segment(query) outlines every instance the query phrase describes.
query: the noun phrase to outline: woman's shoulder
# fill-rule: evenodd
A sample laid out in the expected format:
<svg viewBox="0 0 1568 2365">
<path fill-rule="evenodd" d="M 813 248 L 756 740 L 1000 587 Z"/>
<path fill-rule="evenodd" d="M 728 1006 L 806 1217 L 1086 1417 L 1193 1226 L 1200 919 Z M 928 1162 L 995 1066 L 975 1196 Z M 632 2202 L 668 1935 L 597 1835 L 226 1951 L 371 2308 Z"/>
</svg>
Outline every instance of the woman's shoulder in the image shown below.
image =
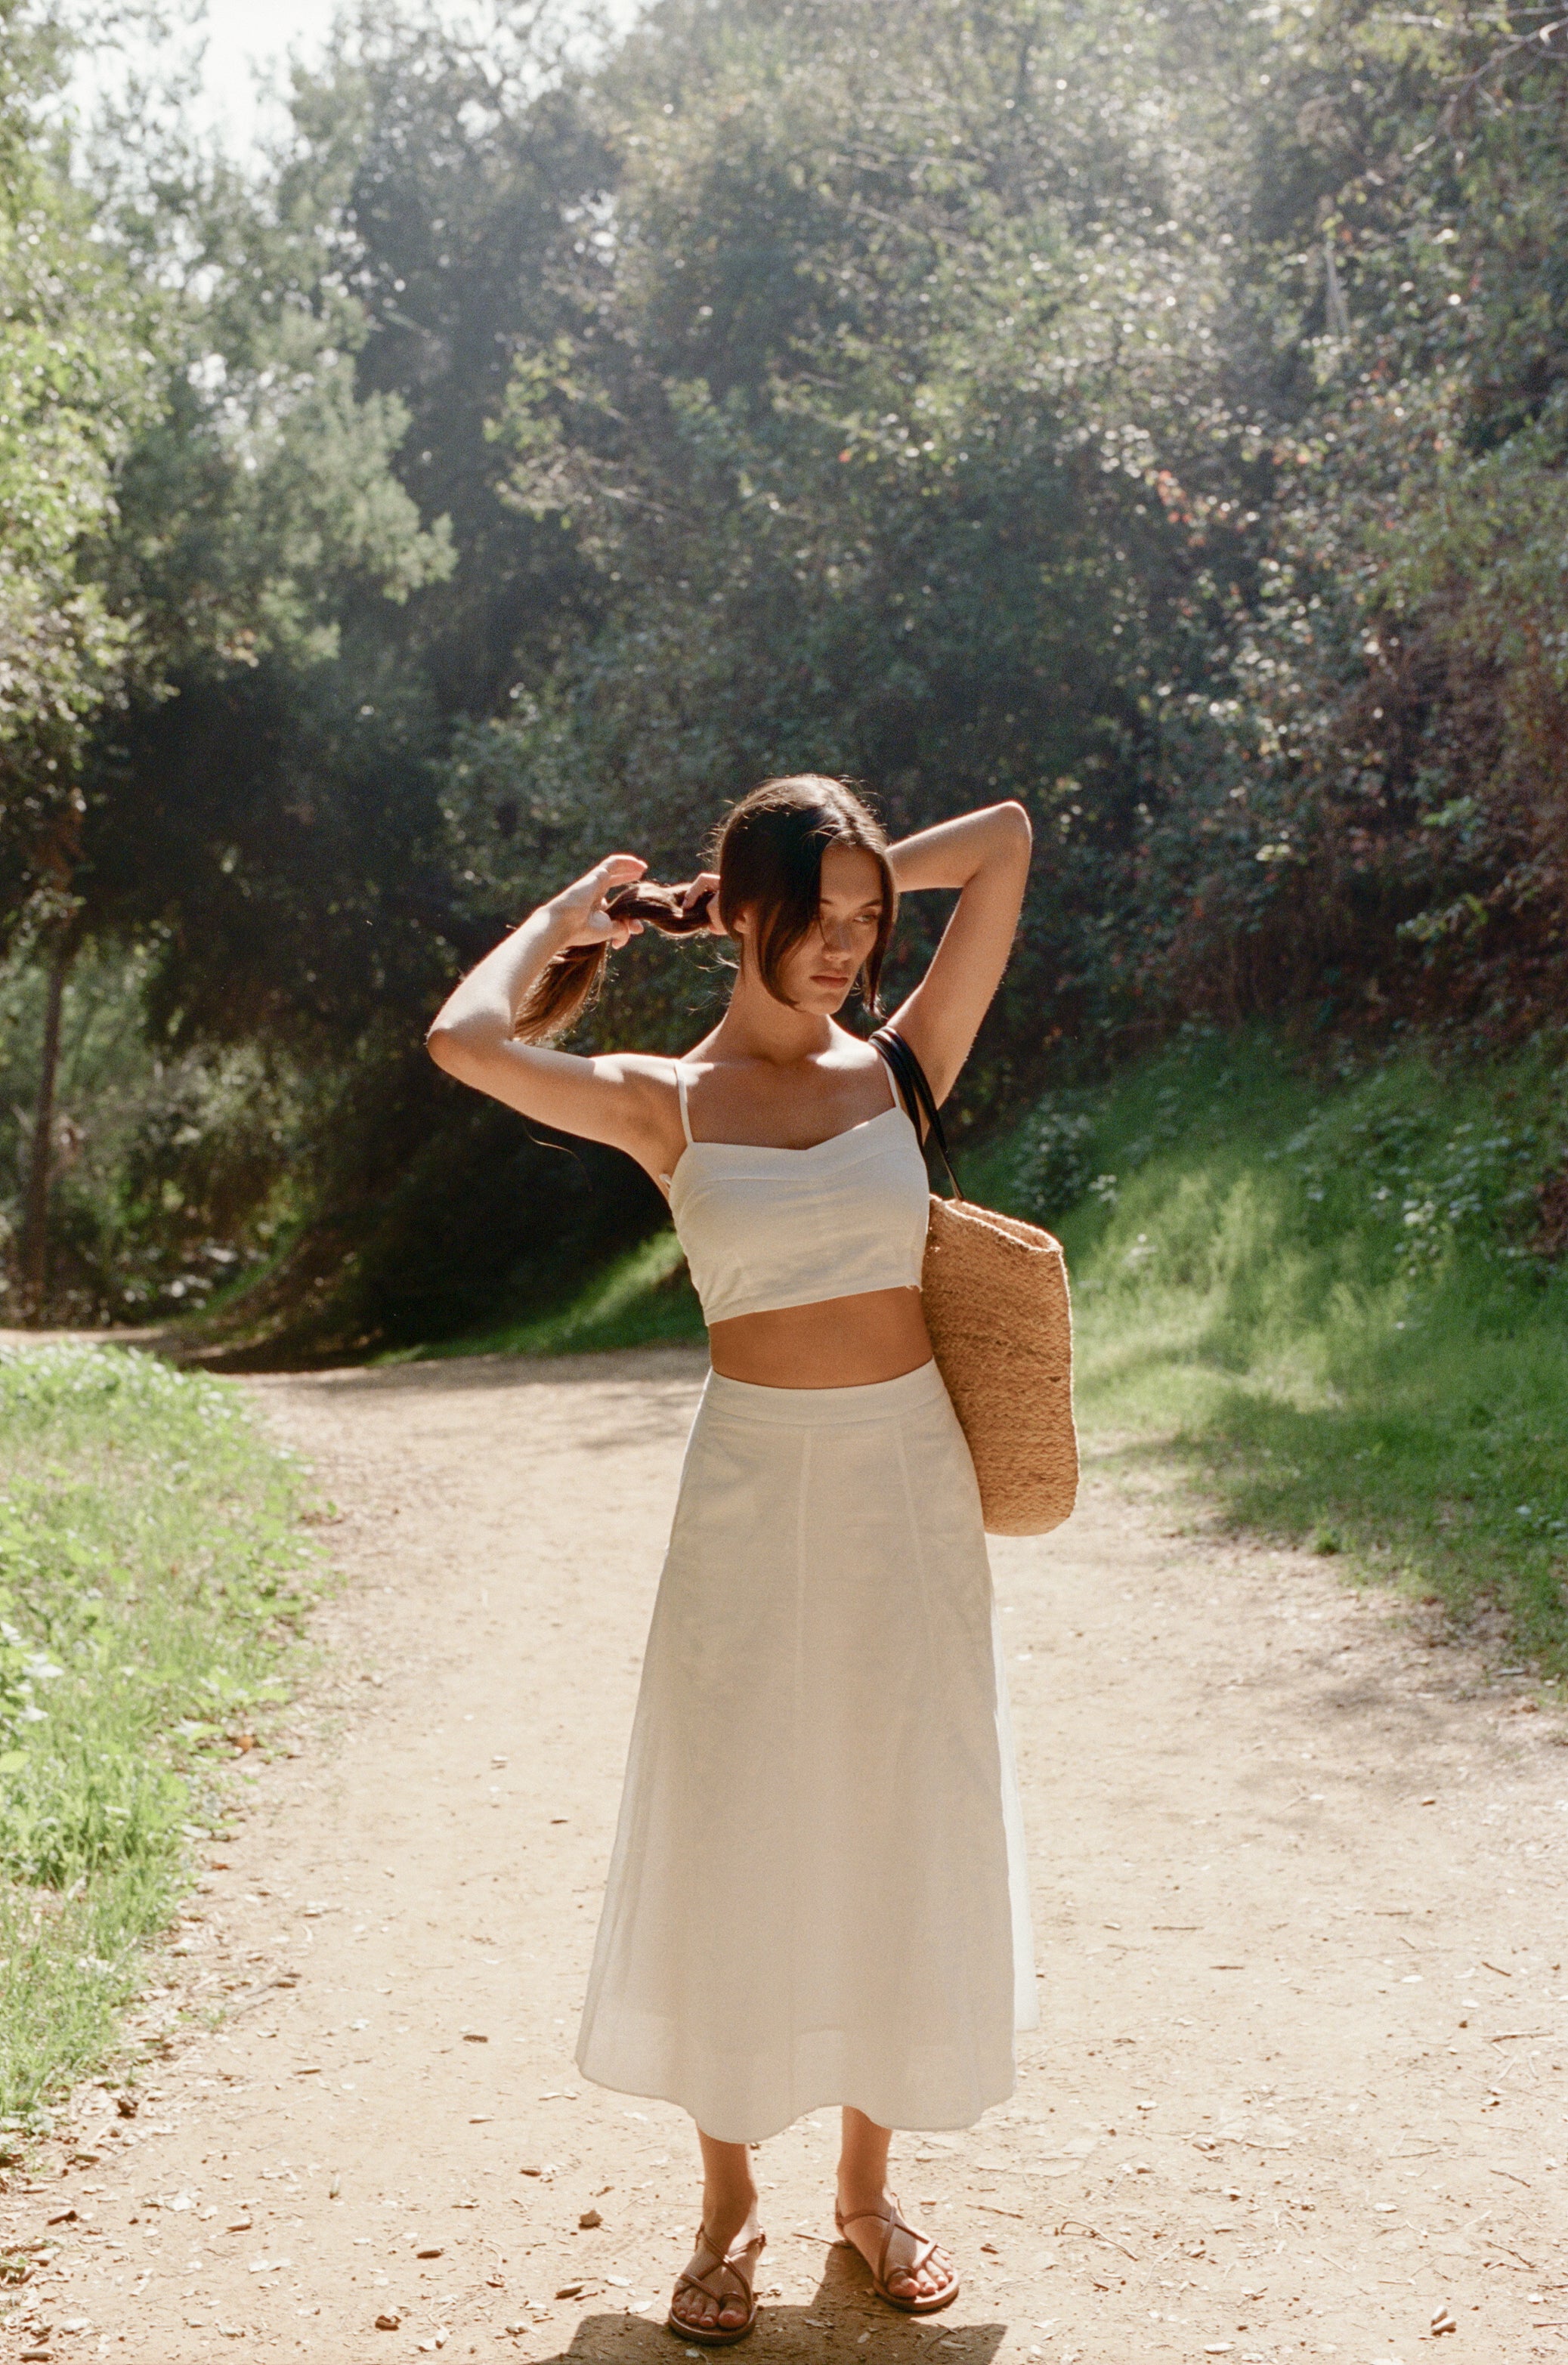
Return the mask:
<svg viewBox="0 0 1568 2365">
<path fill-rule="evenodd" d="M 884 1063 L 874 1043 L 835 1022 L 834 1026 L 834 1038 L 823 1061 L 842 1072 L 858 1071 L 866 1074 L 879 1069 Z"/>
<path fill-rule="evenodd" d="M 599 1076 L 607 1082 L 623 1087 L 639 1101 L 655 1107 L 667 1099 L 673 1101 L 678 1088 L 678 1068 L 684 1063 L 672 1056 L 636 1052 L 612 1052 L 594 1055 L 590 1062 Z"/>
</svg>

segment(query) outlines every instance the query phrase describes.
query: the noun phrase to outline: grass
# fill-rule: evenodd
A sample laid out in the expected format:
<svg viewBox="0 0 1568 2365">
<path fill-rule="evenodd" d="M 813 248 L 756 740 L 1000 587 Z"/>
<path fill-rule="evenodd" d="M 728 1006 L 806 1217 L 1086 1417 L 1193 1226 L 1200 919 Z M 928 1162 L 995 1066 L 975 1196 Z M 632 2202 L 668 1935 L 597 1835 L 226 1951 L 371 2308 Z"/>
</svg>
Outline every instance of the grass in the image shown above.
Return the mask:
<svg viewBox="0 0 1568 2365">
<path fill-rule="evenodd" d="M 1534 1254 L 1539 1183 L 1568 1163 L 1568 1076 L 1561 1040 L 1467 1073 L 1406 1053 L 1327 1079 L 1298 1072 L 1266 1037 L 1238 1043 L 1198 1036 L 1099 1091 L 1050 1096 L 964 1177 L 972 1194 L 1047 1223 L 1064 1239 L 1074 1283 L 1078 1406 L 1086 1429 L 1180 1453 L 1237 1522 L 1345 1557 L 1348 1573 L 1392 1580 L 1465 1622 L 1484 1604 L 1506 1613 L 1517 1653 L 1554 1676 L 1568 1669 L 1568 1271 Z"/>
<path fill-rule="evenodd" d="M 46 2124 L 51 2097 L 114 2056 L 122 2010 L 145 1980 L 145 1945 L 163 1930 L 189 1878 L 193 1849 L 218 1835 L 225 1817 L 223 1763 L 253 1743 L 273 1704 L 287 1696 L 286 1666 L 313 1585 L 297 1522 L 298 1478 L 289 1458 L 263 1440 L 231 1384 L 178 1372 L 149 1355 L 79 1345 L 0 1349 L 0 2126 Z"/>
</svg>

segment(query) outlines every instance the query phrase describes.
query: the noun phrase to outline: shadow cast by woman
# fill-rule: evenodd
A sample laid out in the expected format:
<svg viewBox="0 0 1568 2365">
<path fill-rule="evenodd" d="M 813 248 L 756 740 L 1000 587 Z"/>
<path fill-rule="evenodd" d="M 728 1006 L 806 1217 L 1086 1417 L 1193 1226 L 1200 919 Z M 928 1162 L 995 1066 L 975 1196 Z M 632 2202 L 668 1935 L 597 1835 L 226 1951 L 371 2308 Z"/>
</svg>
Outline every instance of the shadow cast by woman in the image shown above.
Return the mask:
<svg viewBox="0 0 1568 2365">
<path fill-rule="evenodd" d="M 937 2315 L 915 2318 L 890 2308 L 875 2295 L 863 2263 L 842 2244 L 826 2245 L 819 2286 L 809 2305 L 788 2305 L 764 2300 L 755 2331 L 738 2348 L 752 2359 L 808 2360 L 887 2354 L 890 2343 L 899 2356 L 912 2356 L 942 2340 L 945 2358 L 958 2365 L 991 2365 L 1007 2336 L 1006 2324 L 965 2322 L 961 2300 Z M 539 2365 L 672 2365 L 673 2359 L 711 2353 L 671 2334 L 660 2312 L 644 2315 L 620 2313 L 583 2316 L 567 2347 L 539 2361 Z M 765 2258 L 760 2287 L 766 2292 L 770 2281 Z"/>
</svg>

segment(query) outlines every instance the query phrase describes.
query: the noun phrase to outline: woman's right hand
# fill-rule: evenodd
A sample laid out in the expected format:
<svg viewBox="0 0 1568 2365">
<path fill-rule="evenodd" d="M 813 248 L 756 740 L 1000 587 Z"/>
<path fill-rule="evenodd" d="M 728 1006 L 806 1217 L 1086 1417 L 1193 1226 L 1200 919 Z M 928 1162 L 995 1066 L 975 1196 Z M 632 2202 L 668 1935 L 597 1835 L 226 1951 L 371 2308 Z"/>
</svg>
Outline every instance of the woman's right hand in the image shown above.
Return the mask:
<svg viewBox="0 0 1568 2365">
<path fill-rule="evenodd" d="M 588 1057 L 558 1048 L 521 1025 L 542 985 L 573 990 L 592 983 L 599 956 L 642 931 L 643 922 L 605 909 L 608 899 L 643 881 L 647 865 L 637 856 L 618 852 L 542 903 L 486 955 L 452 992 L 430 1030 L 429 1048 L 438 1065 L 459 1080 L 546 1125 L 624 1149 L 652 1174 L 672 1170 L 679 1143 L 678 1113 L 667 1059 L 621 1054 Z"/>
<path fill-rule="evenodd" d="M 708 896 L 707 929 L 710 934 L 722 937 L 727 936 L 728 932 L 720 915 L 718 899 L 720 878 L 717 872 L 702 871 L 686 886 L 681 907 L 688 914 L 703 896 Z"/>
<path fill-rule="evenodd" d="M 564 947 L 605 946 L 618 950 L 632 936 L 642 932 L 642 922 L 617 918 L 604 909 L 605 899 L 617 890 L 635 881 L 644 874 L 648 866 L 642 858 L 627 854 L 614 854 L 598 864 L 592 870 L 551 898 L 543 908 L 571 927 Z"/>
</svg>

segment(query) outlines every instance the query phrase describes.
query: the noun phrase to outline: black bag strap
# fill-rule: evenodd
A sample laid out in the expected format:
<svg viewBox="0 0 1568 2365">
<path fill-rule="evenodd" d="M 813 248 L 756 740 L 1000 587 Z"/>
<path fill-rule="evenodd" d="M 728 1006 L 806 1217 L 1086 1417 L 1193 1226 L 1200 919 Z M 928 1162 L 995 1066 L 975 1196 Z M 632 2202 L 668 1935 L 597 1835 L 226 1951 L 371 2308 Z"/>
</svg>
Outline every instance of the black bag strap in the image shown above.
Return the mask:
<svg viewBox="0 0 1568 2365">
<path fill-rule="evenodd" d="M 917 1055 L 893 1026 L 888 1024 L 872 1034 L 869 1040 L 889 1067 L 899 1093 L 923 1147 L 934 1143 L 951 1183 L 954 1196 L 961 1199 L 963 1194 L 950 1158 L 945 1128 L 930 1083 Z"/>
</svg>

